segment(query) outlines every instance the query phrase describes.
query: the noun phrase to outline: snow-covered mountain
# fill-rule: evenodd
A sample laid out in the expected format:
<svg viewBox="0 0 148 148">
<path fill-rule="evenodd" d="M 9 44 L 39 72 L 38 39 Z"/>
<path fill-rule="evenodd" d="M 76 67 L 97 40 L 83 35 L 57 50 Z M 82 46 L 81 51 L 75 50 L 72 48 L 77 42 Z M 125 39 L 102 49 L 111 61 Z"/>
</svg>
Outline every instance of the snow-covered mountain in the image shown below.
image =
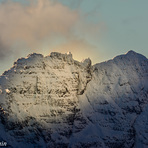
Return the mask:
<svg viewBox="0 0 148 148">
<path fill-rule="evenodd" d="M 25 58 L 18 59 L 10 70 L 4 72 L 2 76 L 0 76 L 0 142 L 3 141 L 7 142 L 8 147 L 19 148 L 35 148 L 39 147 L 48 148 L 119 148 L 144 148 L 148 147 L 148 59 L 142 55 L 130 50 L 127 54 L 118 56 L 111 60 L 91 66 L 91 59 L 87 59 L 82 62 L 75 61 L 72 57 L 71 53 L 63 54 L 54 52 L 45 57 L 43 55 L 34 53 Z"/>
</svg>

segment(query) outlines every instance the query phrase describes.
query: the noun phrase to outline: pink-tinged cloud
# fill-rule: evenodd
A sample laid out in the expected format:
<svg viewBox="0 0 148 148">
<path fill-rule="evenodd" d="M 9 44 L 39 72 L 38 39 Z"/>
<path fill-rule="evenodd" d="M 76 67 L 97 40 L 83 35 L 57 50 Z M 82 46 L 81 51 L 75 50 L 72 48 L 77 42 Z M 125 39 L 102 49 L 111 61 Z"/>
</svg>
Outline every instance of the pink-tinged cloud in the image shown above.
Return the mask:
<svg viewBox="0 0 148 148">
<path fill-rule="evenodd" d="M 48 54 L 52 51 L 64 52 L 71 51 L 76 59 L 80 60 L 86 57 L 92 57 L 96 53 L 93 51 L 97 51 L 97 47 L 92 44 L 90 40 L 99 39 L 103 30 L 105 30 L 105 24 L 101 22 L 97 23 L 87 22 L 86 17 L 81 15 L 79 10 L 73 10 L 68 7 L 61 4 L 60 2 L 51 0 L 30 0 L 30 5 L 24 5 L 20 3 L 9 1 L 11 0 L 7 0 L 0 4 L 0 58 L 13 54 L 13 59 L 23 56 L 31 52 L 39 52 L 43 54 Z"/>
</svg>

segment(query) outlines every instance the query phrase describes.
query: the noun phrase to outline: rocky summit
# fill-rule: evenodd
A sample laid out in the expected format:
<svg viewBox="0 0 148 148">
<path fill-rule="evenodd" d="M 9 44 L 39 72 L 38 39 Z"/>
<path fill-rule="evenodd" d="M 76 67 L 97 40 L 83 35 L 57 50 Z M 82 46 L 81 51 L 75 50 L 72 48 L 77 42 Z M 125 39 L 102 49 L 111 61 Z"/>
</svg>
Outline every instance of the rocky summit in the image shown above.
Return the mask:
<svg viewBox="0 0 148 148">
<path fill-rule="evenodd" d="M 0 142 L 7 142 L 7 146 L 13 148 L 81 148 L 144 148 L 148 147 L 148 59 L 144 56 L 133 51 L 129 51 L 128 53 L 116 57 L 111 60 L 97 64 L 92 65 L 89 58 L 81 62 L 74 60 L 71 53 L 65 54 L 54 52 L 45 57 L 43 55 L 34 53 L 29 55 L 25 58 L 21 58 L 14 62 L 14 66 L 0 76 Z"/>
</svg>

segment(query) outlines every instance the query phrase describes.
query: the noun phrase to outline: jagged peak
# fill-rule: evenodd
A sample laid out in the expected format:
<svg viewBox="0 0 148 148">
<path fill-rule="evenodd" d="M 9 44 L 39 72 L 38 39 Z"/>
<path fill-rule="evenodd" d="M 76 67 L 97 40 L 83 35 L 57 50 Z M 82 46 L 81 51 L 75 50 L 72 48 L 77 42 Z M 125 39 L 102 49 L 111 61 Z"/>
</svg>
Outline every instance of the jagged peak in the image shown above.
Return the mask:
<svg viewBox="0 0 148 148">
<path fill-rule="evenodd" d="M 91 65 L 92 63 L 90 58 L 85 58 L 87 59 L 82 60 L 82 64 L 86 67 L 88 68 L 92 66 Z"/>
<path fill-rule="evenodd" d="M 129 55 L 134 54 L 139 54 L 135 52 L 136 51 L 130 50 L 125 54 L 131 54 Z"/>
<path fill-rule="evenodd" d="M 27 58 L 31 58 L 29 57 L 33 58 L 31 57 L 37 57 L 41 58 L 45 57 L 41 54 L 37 53 L 32 53 L 28 55 Z"/>
<path fill-rule="evenodd" d="M 138 53 L 132 50 L 130 50 L 126 53 L 125 54 L 125 55 L 131 58 L 132 57 L 144 57 L 144 55 Z"/>
<path fill-rule="evenodd" d="M 23 57 L 18 59 L 14 62 L 14 66 L 16 64 L 22 64 L 26 62 L 26 60 L 31 59 L 41 59 L 45 57 L 41 54 L 37 53 L 32 53 L 30 54 L 26 57 L 25 58 Z"/>
<path fill-rule="evenodd" d="M 26 57 L 25 58 L 23 57 L 18 59 L 14 62 L 14 66 L 16 64 L 20 64 L 25 62 L 26 60 L 31 59 L 40 59 L 44 58 L 44 55 L 43 55 L 39 53 L 32 53 L 30 54 Z M 66 53 L 64 54 L 57 52 L 52 52 L 47 56 L 45 56 L 45 58 L 50 57 L 51 58 L 66 59 L 71 59 L 72 60 L 73 59 L 72 56 L 71 52 Z"/>
<path fill-rule="evenodd" d="M 73 61 L 73 58 L 71 52 L 65 53 L 65 54 L 57 52 L 51 52 L 49 56 L 49 57 L 54 58 L 56 58 L 62 60 L 69 61 Z"/>
<path fill-rule="evenodd" d="M 68 57 L 72 58 L 72 56 L 71 52 L 65 53 L 65 54 L 57 52 L 51 52 L 50 55 L 50 57 L 54 57 L 58 58 L 63 57 Z"/>
<path fill-rule="evenodd" d="M 143 55 L 132 50 L 130 50 L 124 54 L 119 55 L 114 57 L 114 58 L 111 59 L 100 63 L 95 63 L 97 64 L 93 65 L 94 67 L 106 64 L 107 63 L 113 62 L 113 61 L 118 63 L 124 61 L 122 60 L 129 61 L 130 61 L 134 63 L 135 61 L 139 62 L 139 61 L 143 62 L 141 61 L 147 61 L 147 57 L 146 57 Z"/>
<path fill-rule="evenodd" d="M 113 58 L 113 60 L 121 59 L 125 59 L 123 58 L 127 59 L 128 57 L 129 60 L 134 59 L 132 60 L 139 59 L 147 59 L 145 56 L 132 50 L 130 50 L 126 53 L 121 55 L 119 55 Z"/>
</svg>

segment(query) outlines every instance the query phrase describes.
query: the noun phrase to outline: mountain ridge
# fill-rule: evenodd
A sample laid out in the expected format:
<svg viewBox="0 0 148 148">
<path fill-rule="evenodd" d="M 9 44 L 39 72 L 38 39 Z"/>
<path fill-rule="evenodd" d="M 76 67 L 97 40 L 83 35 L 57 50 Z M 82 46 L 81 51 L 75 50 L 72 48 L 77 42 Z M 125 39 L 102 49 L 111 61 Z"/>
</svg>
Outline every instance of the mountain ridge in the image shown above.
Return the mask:
<svg viewBox="0 0 148 148">
<path fill-rule="evenodd" d="M 30 58 L 31 57 L 36 57 L 34 56 L 38 57 L 36 56 L 44 58 L 53 57 L 51 58 L 57 57 L 57 58 L 61 56 L 62 57 L 64 58 L 65 56 L 65 58 L 68 57 L 72 59 L 73 59 L 73 57 L 71 53 L 72 52 L 65 53 L 55 52 L 51 52 L 49 55 L 45 56 L 39 53 L 34 53 L 28 54 L 28 57 L 27 55 L 24 59 L 24 57 L 18 59 L 14 62 L 14 66 L 16 62 L 19 61 Z M 97 63 L 93 65 L 92 66 L 103 63 L 107 62 L 111 60 L 113 60 L 117 58 L 119 58 L 130 55 L 130 56 L 134 55 L 138 55 L 143 58 L 146 58 L 147 60 L 147 57 L 143 55 L 132 50 L 129 50 L 127 53 L 116 56 L 112 59 L 106 60 L 108 61 L 103 61 L 99 63 Z M 73 60 L 78 62 L 80 63 L 83 63 L 84 60 L 89 59 L 90 59 L 90 61 L 92 60 L 88 57 L 89 58 L 84 59 L 80 62 L 76 60 Z M 12 66 L 9 70 L 12 68 L 14 67 Z M 8 70 L 5 70 L 5 72 L 8 71 Z M 1 77 L 3 74 L 2 72 L 2 74 Z"/>
</svg>

